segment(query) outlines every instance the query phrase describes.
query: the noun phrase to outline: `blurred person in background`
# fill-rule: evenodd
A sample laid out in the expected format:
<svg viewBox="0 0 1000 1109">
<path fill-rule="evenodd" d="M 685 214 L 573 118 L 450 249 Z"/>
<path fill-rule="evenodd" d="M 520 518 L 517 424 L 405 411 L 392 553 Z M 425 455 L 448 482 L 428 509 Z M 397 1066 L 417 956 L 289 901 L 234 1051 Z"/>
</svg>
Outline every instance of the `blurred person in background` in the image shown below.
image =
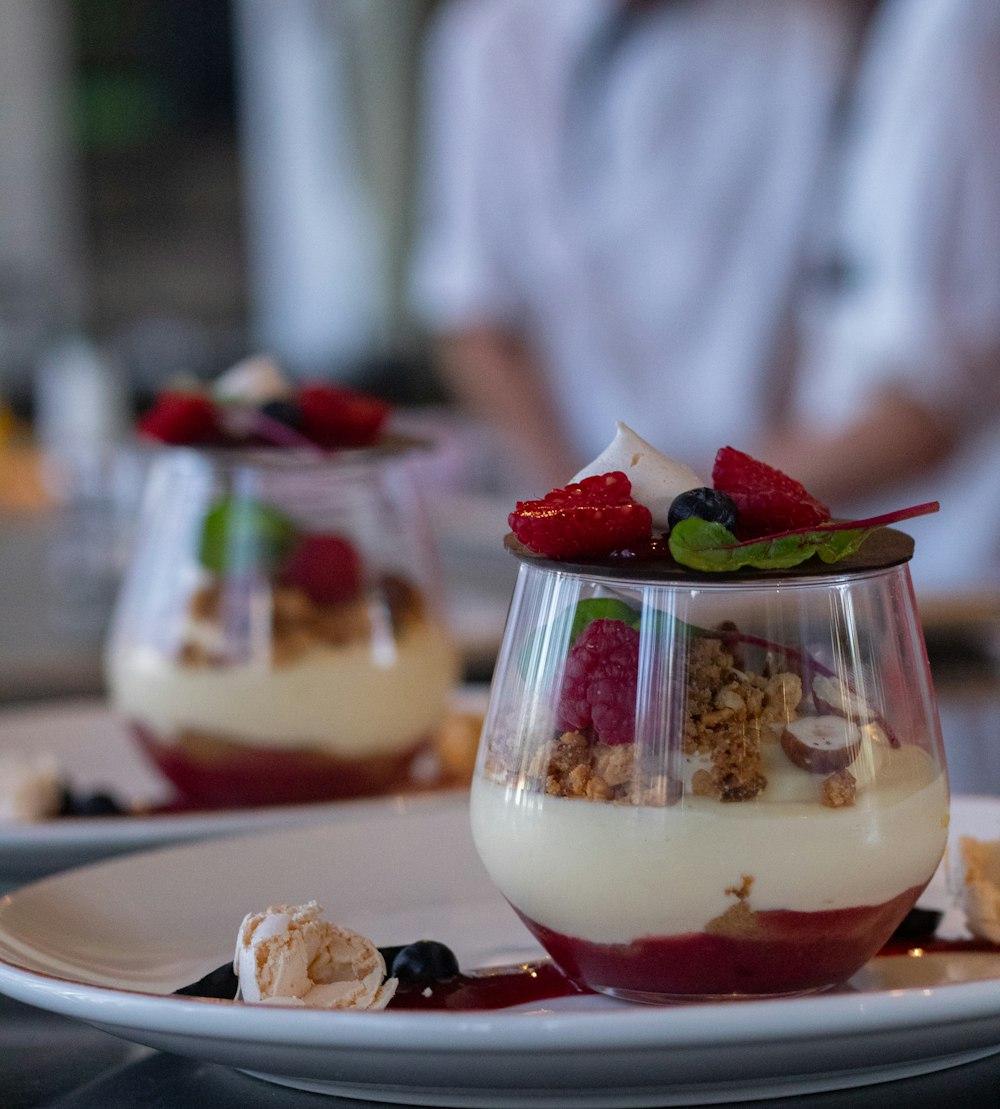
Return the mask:
<svg viewBox="0 0 1000 1109">
<path fill-rule="evenodd" d="M 755 442 L 770 427 L 784 390 L 791 302 L 815 195 L 826 171 L 825 158 L 860 36 L 865 6 L 854 0 L 668 0 L 641 3 L 618 0 L 451 0 L 430 32 L 426 72 L 425 202 L 413 282 L 419 312 L 441 341 L 443 371 L 459 398 L 499 429 L 519 488 L 543 490 L 564 481 L 607 444 L 620 418 L 645 437 L 705 473 L 718 446 L 730 440 Z"/>
<path fill-rule="evenodd" d="M 840 189 L 831 219 L 816 244 L 817 269 L 828 279 L 807 284 L 800 302 L 799 352 L 794 399 L 783 421 L 760 447 L 767 460 L 793 474 L 844 515 L 863 516 L 905 504 L 939 499 L 941 515 L 919 527 L 919 557 L 912 568 L 918 585 L 934 590 L 1000 589 L 1000 5 L 994 0 L 884 0 L 870 29 L 864 63 L 859 71 L 852 115 L 840 151 Z"/>
<path fill-rule="evenodd" d="M 412 284 L 419 312 L 438 337 L 444 376 L 461 402 L 495 428 L 510 465 L 505 480 L 526 496 L 563 483 L 610 441 L 617 418 L 708 477 L 716 448 L 730 442 L 785 469 L 843 514 L 847 504 L 886 495 L 893 506 L 938 496 L 936 468 L 954 465 L 987 430 L 996 399 L 1000 280 L 997 138 L 997 4 L 992 0 L 595 0 L 451 0 L 428 41 L 425 207 Z M 952 556 L 952 566 L 927 571 L 927 580 L 951 583 L 983 574 L 983 560 Z M 951 529 L 938 522 L 921 530 L 921 566 L 929 565 L 923 534 Z M 922 472 L 925 484 L 903 490 L 904 481 Z M 989 474 L 993 499 L 1000 497 L 1000 478 Z"/>
</svg>

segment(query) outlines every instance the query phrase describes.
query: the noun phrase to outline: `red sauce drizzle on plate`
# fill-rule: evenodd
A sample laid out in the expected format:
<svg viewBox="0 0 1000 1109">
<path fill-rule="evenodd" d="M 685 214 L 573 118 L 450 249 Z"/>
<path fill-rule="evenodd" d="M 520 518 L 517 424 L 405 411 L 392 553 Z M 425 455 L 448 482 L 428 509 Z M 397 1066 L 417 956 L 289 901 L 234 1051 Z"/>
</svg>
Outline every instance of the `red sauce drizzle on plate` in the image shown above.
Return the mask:
<svg viewBox="0 0 1000 1109">
<path fill-rule="evenodd" d="M 474 973 L 464 973 L 446 982 L 401 984 L 389 1005 L 389 1010 L 492 1010 L 591 992 L 574 984 L 551 963 L 539 962 L 487 969 Z"/>
</svg>

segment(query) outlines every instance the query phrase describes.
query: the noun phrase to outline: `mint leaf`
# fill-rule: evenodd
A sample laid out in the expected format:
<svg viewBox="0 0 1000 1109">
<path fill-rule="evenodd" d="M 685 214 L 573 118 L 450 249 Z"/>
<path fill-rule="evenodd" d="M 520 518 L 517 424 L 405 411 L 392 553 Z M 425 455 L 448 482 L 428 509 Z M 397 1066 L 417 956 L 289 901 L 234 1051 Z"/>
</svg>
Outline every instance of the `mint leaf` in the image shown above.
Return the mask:
<svg viewBox="0 0 1000 1109">
<path fill-rule="evenodd" d="M 937 511 L 938 501 L 919 505 L 859 521 L 836 521 L 741 542 L 722 525 L 692 517 L 680 522 L 671 530 L 668 541 L 671 554 L 677 562 L 693 569 L 710 572 L 733 571 L 748 566 L 760 569 L 783 569 L 795 566 L 817 554 L 825 563 L 834 563 L 856 552 L 871 532 L 882 526 Z"/>
<path fill-rule="evenodd" d="M 566 654 L 582 631 L 593 621 L 599 619 L 617 619 L 633 628 L 639 629 L 641 615 L 639 611 L 616 597 L 587 598 L 560 612 L 552 622 L 538 627 L 526 641 L 519 657 L 519 670 L 523 678 L 540 674 L 542 687 L 547 687 L 553 678 L 557 667 L 561 667 Z"/>
<path fill-rule="evenodd" d="M 640 623 L 640 613 L 624 601 L 614 598 L 591 598 L 577 602 L 570 630 L 570 646 L 575 641 L 584 628 L 596 619 L 612 619 L 620 621 L 637 630 Z"/>
<path fill-rule="evenodd" d="M 214 573 L 241 572 L 257 568 L 269 573 L 290 548 L 298 533 L 296 525 L 276 510 L 262 503 L 241 498 L 222 498 L 211 507 L 205 518 L 197 556 L 203 566 Z"/>
<path fill-rule="evenodd" d="M 734 571 L 749 566 L 759 569 L 783 569 L 795 566 L 816 554 L 826 563 L 835 562 L 856 551 L 872 529 L 839 530 L 830 532 L 815 530 L 764 538 L 742 543 L 720 524 L 692 518 L 677 523 L 670 533 L 669 542 L 670 551 L 677 562 L 697 570 L 712 572 Z"/>
</svg>

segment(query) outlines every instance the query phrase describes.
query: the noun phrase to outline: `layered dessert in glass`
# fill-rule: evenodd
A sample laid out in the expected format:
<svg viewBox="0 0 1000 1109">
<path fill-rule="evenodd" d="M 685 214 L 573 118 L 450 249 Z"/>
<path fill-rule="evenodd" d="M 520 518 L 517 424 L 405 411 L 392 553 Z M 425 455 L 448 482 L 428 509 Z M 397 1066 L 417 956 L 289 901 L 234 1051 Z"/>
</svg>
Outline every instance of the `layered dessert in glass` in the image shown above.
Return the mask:
<svg viewBox="0 0 1000 1109">
<path fill-rule="evenodd" d="M 728 517 L 719 521 L 717 488 L 689 485 L 694 478 L 641 442 L 627 441 L 622 468 L 601 469 L 512 514 L 508 546 L 521 562 L 472 787 L 472 827 L 477 848 L 496 885 L 567 976 L 581 985 L 638 1001 L 789 995 L 821 990 L 846 980 L 878 951 L 918 898 L 940 861 L 947 835 L 948 789 L 932 687 L 907 567 L 914 546 L 907 535 L 872 521 L 843 527 L 817 506 L 802 525 L 794 505 L 770 533 L 759 517 L 749 538 L 738 535 L 741 501 L 750 520 L 763 502 L 726 494 Z M 677 516 L 690 501 L 710 518 Z M 603 528 L 613 532 L 612 547 L 595 538 Z M 671 519 L 665 509 L 686 497 Z"/>
<path fill-rule="evenodd" d="M 409 783 L 413 762 L 427 747 L 446 714 L 458 672 L 457 657 L 440 611 L 433 545 L 405 462 L 414 445 L 380 435 L 334 447 L 304 420 L 293 393 L 279 400 L 237 404 L 240 426 L 282 438 L 280 443 L 263 442 L 257 432 L 219 443 L 217 430 L 204 442 L 174 444 L 154 461 L 131 565 L 115 615 L 107 653 L 107 676 L 111 699 L 141 746 L 188 803 L 223 807 L 322 800 L 379 793 Z M 215 400 L 224 417 L 232 412 Z"/>
</svg>

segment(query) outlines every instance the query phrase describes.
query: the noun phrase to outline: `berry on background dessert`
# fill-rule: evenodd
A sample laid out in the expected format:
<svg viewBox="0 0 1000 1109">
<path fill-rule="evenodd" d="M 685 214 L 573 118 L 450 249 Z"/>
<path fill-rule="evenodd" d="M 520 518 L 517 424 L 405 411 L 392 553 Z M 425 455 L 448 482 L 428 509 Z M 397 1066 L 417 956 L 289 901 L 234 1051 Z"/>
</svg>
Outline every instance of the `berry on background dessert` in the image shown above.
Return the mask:
<svg viewBox="0 0 1000 1109">
<path fill-rule="evenodd" d="M 314 801 L 373 794 L 408 784 L 415 759 L 430 746 L 445 715 L 457 675 L 457 657 L 436 603 L 433 556 L 415 497 L 399 466 L 408 448 L 384 432 L 389 407 L 374 398 L 329 385 L 290 386 L 267 359 L 235 366 L 209 389 L 166 394 L 143 419 L 139 430 L 172 446 L 156 462 L 131 568 L 117 611 L 106 660 L 111 701 L 128 722 L 138 742 L 188 803 L 219 807 Z"/>
<path fill-rule="evenodd" d="M 947 835 L 948 789 L 930 680 L 906 565 L 913 541 L 883 525 L 934 510 L 929 504 L 866 521 L 839 521 L 799 483 L 730 446 L 718 451 L 711 486 L 621 425 L 610 448 L 566 487 L 515 507 L 507 545 L 522 561 L 472 787 L 472 827 L 477 849 L 496 885 L 565 973 L 581 985 L 639 1000 L 795 994 L 842 983 L 876 953 L 914 904 L 939 863 Z"/>
<path fill-rule="evenodd" d="M 179 446 L 225 449 L 255 447 L 310 448 L 321 451 L 368 448 L 379 442 L 392 408 L 382 400 L 340 385 L 323 382 L 290 383 L 271 359 L 259 356 L 246 359 L 219 376 L 209 388 L 197 382 L 174 387 L 159 394 L 151 408 L 139 418 L 138 433 L 147 440 Z"/>
</svg>

